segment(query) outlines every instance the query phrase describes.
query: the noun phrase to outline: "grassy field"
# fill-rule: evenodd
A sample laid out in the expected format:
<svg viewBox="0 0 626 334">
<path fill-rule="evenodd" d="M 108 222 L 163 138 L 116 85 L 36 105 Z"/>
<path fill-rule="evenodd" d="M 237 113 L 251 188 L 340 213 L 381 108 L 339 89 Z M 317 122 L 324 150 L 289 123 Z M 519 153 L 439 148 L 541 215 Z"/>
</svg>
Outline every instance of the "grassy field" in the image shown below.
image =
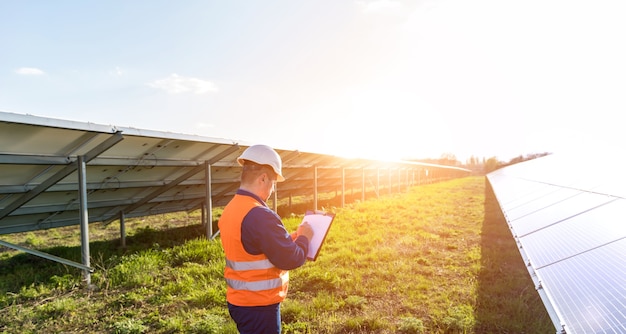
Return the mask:
<svg viewBox="0 0 626 334">
<path fill-rule="evenodd" d="M 343 209 L 325 208 L 337 215 L 318 260 L 292 271 L 289 296 L 282 306 L 283 333 L 554 333 L 554 329 L 530 279 L 493 195 L 482 176 L 414 187 L 410 192 L 352 204 Z M 0 251 L 0 332 L 13 333 L 65 332 L 150 333 L 237 333 L 225 305 L 225 284 L 222 278 L 224 260 L 219 240 L 209 241 L 202 237 L 204 230 L 197 222 L 199 213 L 151 217 L 127 221 L 127 249 L 119 249 L 118 227 L 115 223 L 105 227 L 95 224 L 90 227 L 92 264 L 97 270 L 92 276 L 93 289 L 83 287 L 79 270 L 28 255 L 6 250 Z M 39 232 L 2 236 L 3 240 L 35 248 L 80 262 L 78 226 Z M 283 219 L 289 230 L 294 230 L 302 217 L 296 215 Z"/>
</svg>

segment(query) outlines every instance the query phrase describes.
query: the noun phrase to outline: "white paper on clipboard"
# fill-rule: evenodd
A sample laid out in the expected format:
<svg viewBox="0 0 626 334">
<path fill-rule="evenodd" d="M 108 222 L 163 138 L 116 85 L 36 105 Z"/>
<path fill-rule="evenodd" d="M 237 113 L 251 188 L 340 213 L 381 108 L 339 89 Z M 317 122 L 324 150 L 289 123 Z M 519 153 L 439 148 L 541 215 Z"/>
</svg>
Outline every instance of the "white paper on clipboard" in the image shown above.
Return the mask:
<svg viewBox="0 0 626 334">
<path fill-rule="evenodd" d="M 334 214 L 327 213 L 318 211 L 307 211 L 302 221 L 303 222 L 308 222 L 311 226 L 314 232 L 312 239 L 310 242 L 307 257 L 308 260 L 315 261 L 325 240 L 327 234 L 334 219 Z"/>
</svg>

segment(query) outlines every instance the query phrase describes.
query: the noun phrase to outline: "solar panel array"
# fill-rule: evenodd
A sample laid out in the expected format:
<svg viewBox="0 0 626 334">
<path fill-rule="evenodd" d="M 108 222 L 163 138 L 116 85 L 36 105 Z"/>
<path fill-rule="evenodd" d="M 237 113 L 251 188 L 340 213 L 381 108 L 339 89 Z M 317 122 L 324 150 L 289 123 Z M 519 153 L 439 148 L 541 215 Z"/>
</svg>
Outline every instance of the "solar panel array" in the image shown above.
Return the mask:
<svg viewBox="0 0 626 334">
<path fill-rule="evenodd" d="M 79 193 L 83 165 L 89 222 L 109 222 L 125 217 L 138 217 L 164 213 L 202 209 L 210 213 L 211 206 L 224 206 L 238 189 L 240 168 L 235 160 L 249 144 L 222 139 L 61 120 L 19 114 L 0 112 L 0 235 L 5 234 L 81 224 L 81 214 L 88 214 L 82 209 Z M 427 179 L 465 176 L 470 171 L 460 168 L 402 161 L 390 162 L 361 159 L 349 159 L 329 155 L 276 148 L 283 161 L 283 170 L 286 180 L 277 185 L 277 199 L 298 196 L 314 196 L 317 200 L 317 193 L 367 189 L 397 191 Z"/>
<path fill-rule="evenodd" d="M 488 174 L 488 178 L 530 273 L 558 333 L 626 333 L 626 220 L 626 177 L 618 164 L 607 163 L 607 156 L 600 156 L 596 159 L 578 159 L 557 155 L 546 157 L 507 167 Z"/>
</svg>

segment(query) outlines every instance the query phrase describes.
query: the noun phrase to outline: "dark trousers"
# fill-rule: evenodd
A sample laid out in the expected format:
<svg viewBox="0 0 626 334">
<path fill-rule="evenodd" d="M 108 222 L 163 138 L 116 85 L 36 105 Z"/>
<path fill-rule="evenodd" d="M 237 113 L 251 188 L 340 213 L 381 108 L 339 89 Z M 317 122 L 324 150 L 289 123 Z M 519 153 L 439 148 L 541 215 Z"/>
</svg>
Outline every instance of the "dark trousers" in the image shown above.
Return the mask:
<svg viewBox="0 0 626 334">
<path fill-rule="evenodd" d="M 281 334 L 280 303 L 266 306 L 252 306 L 250 307 L 238 306 L 228 303 L 228 307 L 230 315 L 237 325 L 238 331 L 242 334 Z"/>
</svg>

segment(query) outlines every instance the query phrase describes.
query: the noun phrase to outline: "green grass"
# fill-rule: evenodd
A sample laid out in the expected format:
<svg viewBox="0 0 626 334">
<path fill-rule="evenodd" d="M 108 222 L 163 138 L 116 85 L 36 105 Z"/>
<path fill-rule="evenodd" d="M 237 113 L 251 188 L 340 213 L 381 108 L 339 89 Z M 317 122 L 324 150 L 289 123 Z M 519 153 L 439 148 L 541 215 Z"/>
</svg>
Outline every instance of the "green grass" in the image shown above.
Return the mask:
<svg viewBox="0 0 626 334">
<path fill-rule="evenodd" d="M 530 279 L 497 204 L 483 177 L 471 177 L 415 187 L 410 192 L 352 204 L 343 209 L 326 208 L 335 211 L 336 219 L 317 260 L 292 271 L 289 296 L 282 306 L 283 333 L 553 333 L 554 329 Z M 8 251 L 0 252 L 0 332 L 13 333 L 57 332 L 153 333 L 236 333 L 236 327 L 229 317 L 225 302 L 225 285 L 222 278 L 224 260 L 219 240 L 209 241 L 203 237 L 204 229 L 197 224 L 199 213 L 160 216 L 127 221 L 127 249 L 119 249 L 118 225 L 90 226 L 92 263 L 98 269 L 92 276 L 93 290 L 82 287 L 80 271 L 29 255 Z M 3 237 L 7 241 L 26 245 L 79 261 L 79 238 L 76 227 L 47 231 L 51 238 L 41 231 Z M 300 221 L 301 216 L 290 217 L 283 220 L 291 232 Z"/>
</svg>

